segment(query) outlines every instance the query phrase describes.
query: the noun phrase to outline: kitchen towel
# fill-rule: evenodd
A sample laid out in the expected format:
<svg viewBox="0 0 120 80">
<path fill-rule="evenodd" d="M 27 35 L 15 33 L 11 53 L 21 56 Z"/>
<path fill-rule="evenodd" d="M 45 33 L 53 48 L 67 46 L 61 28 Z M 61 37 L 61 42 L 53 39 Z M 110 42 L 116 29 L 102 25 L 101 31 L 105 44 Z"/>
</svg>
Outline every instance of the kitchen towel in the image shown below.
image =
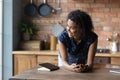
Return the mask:
<svg viewBox="0 0 120 80">
<path fill-rule="evenodd" d="M 52 30 L 52 34 L 57 37 L 61 32 L 65 30 L 65 28 L 59 23 L 57 23 Z"/>
</svg>

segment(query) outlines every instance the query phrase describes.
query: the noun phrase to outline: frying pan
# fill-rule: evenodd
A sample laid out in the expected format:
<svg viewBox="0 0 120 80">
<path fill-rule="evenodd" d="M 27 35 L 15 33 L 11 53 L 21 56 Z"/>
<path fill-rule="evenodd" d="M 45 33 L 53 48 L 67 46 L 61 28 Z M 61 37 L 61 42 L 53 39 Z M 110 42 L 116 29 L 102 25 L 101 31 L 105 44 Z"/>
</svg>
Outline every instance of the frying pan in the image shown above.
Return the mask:
<svg viewBox="0 0 120 80">
<path fill-rule="evenodd" d="M 26 5 L 24 11 L 25 9 L 25 14 L 29 16 L 33 16 L 36 15 L 37 11 L 37 6 L 31 1 L 33 0 L 30 0 L 30 3 Z"/>
<path fill-rule="evenodd" d="M 38 12 L 40 16 L 48 16 L 52 11 L 52 7 L 51 6 L 47 4 L 47 0 L 44 0 L 44 3 L 40 4 L 40 6 L 38 8 Z"/>
</svg>

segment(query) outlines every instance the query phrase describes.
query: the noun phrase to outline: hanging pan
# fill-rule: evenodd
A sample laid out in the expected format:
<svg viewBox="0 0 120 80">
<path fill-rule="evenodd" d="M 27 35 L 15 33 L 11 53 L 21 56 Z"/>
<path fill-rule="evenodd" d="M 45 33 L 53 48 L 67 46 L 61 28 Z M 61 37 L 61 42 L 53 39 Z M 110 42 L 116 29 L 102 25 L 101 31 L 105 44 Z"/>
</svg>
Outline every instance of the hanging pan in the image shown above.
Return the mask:
<svg viewBox="0 0 120 80">
<path fill-rule="evenodd" d="M 25 14 L 29 16 L 33 16 L 36 15 L 37 11 L 37 6 L 31 1 L 33 0 L 30 0 L 30 3 L 26 5 L 24 11 L 25 9 Z"/>
<path fill-rule="evenodd" d="M 38 12 L 40 16 L 46 16 L 50 15 L 50 14 L 52 11 L 52 7 L 51 6 L 47 4 L 47 0 L 44 0 L 44 3 L 40 4 L 40 6 L 38 8 Z"/>
</svg>

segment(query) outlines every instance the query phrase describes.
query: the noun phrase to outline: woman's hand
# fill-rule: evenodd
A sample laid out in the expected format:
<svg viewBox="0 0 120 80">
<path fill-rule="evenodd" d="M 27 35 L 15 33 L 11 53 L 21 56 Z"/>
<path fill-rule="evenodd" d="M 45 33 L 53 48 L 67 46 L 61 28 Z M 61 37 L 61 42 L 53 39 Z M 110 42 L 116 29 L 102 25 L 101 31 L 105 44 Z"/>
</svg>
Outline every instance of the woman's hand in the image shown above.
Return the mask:
<svg viewBox="0 0 120 80">
<path fill-rule="evenodd" d="M 71 71 L 79 73 L 83 71 L 83 64 L 72 64 L 68 66 L 67 69 Z"/>
<path fill-rule="evenodd" d="M 73 63 L 73 64 L 70 65 L 66 68 L 69 70 L 75 72 L 75 70 L 77 66 L 77 65 Z"/>
<path fill-rule="evenodd" d="M 71 64 L 70 66 L 69 64 L 68 70 L 79 73 L 88 72 L 92 70 L 92 68 L 87 65 L 81 64 Z"/>
<path fill-rule="evenodd" d="M 72 64 L 67 66 L 66 65 L 66 69 L 70 70 L 70 71 L 79 73 L 88 72 L 92 70 L 92 68 L 90 66 L 82 64 Z"/>
<path fill-rule="evenodd" d="M 92 68 L 90 66 L 82 64 L 77 64 L 75 70 L 77 72 L 82 72 L 80 73 L 84 72 L 88 72 L 92 70 Z"/>
</svg>

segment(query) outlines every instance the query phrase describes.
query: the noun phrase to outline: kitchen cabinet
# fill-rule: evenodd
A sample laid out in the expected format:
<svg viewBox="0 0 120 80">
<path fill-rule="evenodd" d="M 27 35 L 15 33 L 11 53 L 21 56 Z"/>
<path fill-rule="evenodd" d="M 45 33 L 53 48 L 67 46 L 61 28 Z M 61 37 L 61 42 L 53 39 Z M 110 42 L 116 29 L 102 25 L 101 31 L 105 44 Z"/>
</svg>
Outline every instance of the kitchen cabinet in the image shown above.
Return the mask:
<svg viewBox="0 0 120 80">
<path fill-rule="evenodd" d="M 100 53 L 95 55 L 98 57 L 105 57 L 105 58 L 109 57 L 110 59 L 110 64 L 116 65 L 120 65 L 120 52 L 115 52 L 117 53 L 108 53 L 110 54 L 106 53 Z"/>
<path fill-rule="evenodd" d="M 41 55 L 37 56 L 37 64 L 46 63 L 46 62 L 51 63 L 57 66 L 58 64 L 58 57 L 55 55 Z"/>
<path fill-rule="evenodd" d="M 111 59 L 108 57 L 100 57 L 96 56 L 94 59 L 94 63 L 102 63 L 109 64 Z"/>
<path fill-rule="evenodd" d="M 111 64 L 119 65 L 118 64 L 120 65 L 120 58 L 116 57 L 112 58 L 111 59 Z"/>
<path fill-rule="evenodd" d="M 30 69 L 36 66 L 37 62 L 36 61 L 36 56 L 34 55 L 29 55 L 27 54 L 23 55 L 19 54 L 15 54 L 14 57 L 14 75 L 19 74 L 25 71 L 26 70 Z"/>
<path fill-rule="evenodd" d="M 36 66 L 37 66 L 42 63 L 47 62 L 51 63 L 55 65 L 58 65 L 58 51 L 54 51 L 46 50 L 44 51 L 13 51 L 14 61 L 13 59 L 14 64 L 13 62 L 14 66 L 14 73 L 13 73 L 14 75 L 19 74 L 25 71 L 26 70 L 30 69 Z M 95 56 L 95 61 L 93 62 L 98 63 L 108 63 L 120 65 L 120 54 L 118 53 L 110 54 L 106 53 L 108 54 L 102 53 L 97 53 Z"/>
<path fill-rule="evenodd" d="M 52 52 L 48 51 L 36 51 L 38 52 L 34 51 L 15 51 L 17 52 L 13 52 L 14 60 L 13 61 L 14 65 L 13 63 L 14 67 L 14 71 L 13 75 L 16 75 L 21 73 L 36 66 L 37 66 L 42 63 L 47 62 L 51 63 L 55 65 L 58 65 L 58 59 L 57 52 L 55 51 L 50 51 Z"/>
</svg>

